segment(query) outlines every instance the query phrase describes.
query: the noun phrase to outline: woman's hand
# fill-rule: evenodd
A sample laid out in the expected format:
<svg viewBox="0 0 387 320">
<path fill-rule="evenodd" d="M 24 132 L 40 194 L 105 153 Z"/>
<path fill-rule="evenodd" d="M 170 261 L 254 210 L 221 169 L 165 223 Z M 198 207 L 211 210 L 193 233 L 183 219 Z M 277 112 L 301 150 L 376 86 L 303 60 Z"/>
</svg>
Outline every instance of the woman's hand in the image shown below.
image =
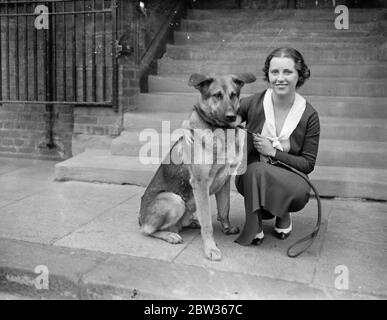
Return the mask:
<svg viewBox="0 0 387 320">
<path fill-rule="evenodd" d="M 276 152 L 276 150 L 272 145 L 272 144 L 269 139 L 265 138 L 259 134 L 255 134 L 253 137 L 253 142 L 254 146 L 259 153 L 265 156 L 270 156 L 274 157 Z"/>
</svg>

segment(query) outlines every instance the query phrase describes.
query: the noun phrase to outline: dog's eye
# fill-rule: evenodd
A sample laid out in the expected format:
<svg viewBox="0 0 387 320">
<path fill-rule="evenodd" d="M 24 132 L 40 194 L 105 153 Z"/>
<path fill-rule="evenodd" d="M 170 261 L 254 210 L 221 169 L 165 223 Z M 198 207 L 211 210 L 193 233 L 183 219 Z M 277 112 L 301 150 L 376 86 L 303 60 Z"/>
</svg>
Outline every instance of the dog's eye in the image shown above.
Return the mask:
<svg viewBox="0 0 387 320">
<path fill-rule="evenodd" d="M 217 93 L 213 95 L 213 96 L 218 99 L 222 99 L 223 98 L 223 94 L 220 92 Z"/>
<path fill-rule="evenodd" d="M 230 99 L 232 99 L 236 98 L 237 94 L 233 92 L 233 93 L 230 94 Z"/>
</svg>

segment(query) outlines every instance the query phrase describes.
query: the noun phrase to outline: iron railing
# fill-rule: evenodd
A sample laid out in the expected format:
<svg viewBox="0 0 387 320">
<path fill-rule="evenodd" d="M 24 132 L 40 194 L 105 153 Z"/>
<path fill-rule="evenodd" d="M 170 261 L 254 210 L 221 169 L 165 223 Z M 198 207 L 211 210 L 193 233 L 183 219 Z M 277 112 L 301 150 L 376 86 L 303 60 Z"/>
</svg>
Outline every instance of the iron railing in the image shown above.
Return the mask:
<svg viewBox="0 0 387 320">
<path fill-rule="evenodd" d="M 63 105 L 86 106 L 110 106 L 118 111 L 118 66 L 116 57 L 117 35 L 117 0 L 80 0 L 17 1 L 0 1 L 0 32 L 1 36 L 0 49 L 0 103 Z M 47 19 L 47 26 L 39 29 L 35 26 L 36 18 L 43 22 Z M 43 11 L 36 8 L 42 4 L 47 12 Z"/>
</svg>

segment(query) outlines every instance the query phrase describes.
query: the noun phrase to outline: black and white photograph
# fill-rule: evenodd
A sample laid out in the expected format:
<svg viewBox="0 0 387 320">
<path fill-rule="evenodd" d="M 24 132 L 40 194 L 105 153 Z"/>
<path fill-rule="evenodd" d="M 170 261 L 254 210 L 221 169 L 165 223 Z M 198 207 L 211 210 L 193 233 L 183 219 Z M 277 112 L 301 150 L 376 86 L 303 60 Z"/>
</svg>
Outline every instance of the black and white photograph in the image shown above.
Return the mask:
<svg viewBox="0 0 387 320">
<path fill-rule="evenodd" d="M 125 300 L 134 302 L 141 319 L 216 317 L 235 319 L 257 318 L 249 303 L 292 300 L 387 300 L 387 32 L 387 0 L 0 0 L 0 300 Z M 286 311 L 271 305 L 273 315 Z"/>
</svg>

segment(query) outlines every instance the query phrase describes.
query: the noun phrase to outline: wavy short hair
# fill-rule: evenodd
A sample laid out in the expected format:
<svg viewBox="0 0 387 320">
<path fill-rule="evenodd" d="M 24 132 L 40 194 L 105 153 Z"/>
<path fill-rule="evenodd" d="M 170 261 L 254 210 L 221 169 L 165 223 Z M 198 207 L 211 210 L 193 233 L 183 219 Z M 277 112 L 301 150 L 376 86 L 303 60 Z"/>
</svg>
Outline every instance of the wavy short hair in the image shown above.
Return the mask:
<svg viewBox="0 0 387 320">
<path fill-rule="evenodd" d="M 290 58 L 294 61 L 295 65 L 295 69 L 297 70 L 299 78 L 295 88 L 301 87 L 310 76 L 311 74 L 310 70 L 306 64 L 303 57 L 300 52 L 293 48 L 287 47 L 282 47 L 274 50 L 270 53 L 266 59 L 263 70 L 264 74 L 264 80 L 269 82 L 269 76 L 268 76 L 270 65 L 272 58 L 277 57 L 285 57 Z"/>
</svg>

